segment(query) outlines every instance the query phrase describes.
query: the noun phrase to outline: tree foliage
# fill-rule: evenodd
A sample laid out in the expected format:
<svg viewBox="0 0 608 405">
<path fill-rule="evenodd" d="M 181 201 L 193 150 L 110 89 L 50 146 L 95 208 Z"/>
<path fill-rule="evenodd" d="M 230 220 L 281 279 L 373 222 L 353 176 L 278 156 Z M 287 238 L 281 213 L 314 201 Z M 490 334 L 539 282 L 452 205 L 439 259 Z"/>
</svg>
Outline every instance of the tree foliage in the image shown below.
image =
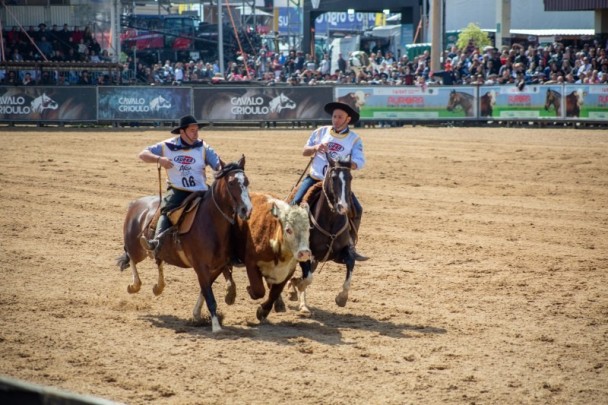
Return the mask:
<svg viewBox="0 0 608 405">
<path fill-rule="evenodd" d="M 470 44 L 474 47 L 480 49 L 486 46 L 491 45 L 491 41 L 487 32 L 483 31 L 479 26 L 473 23 L 469 23 L 469 25 L 460 32 L 456 45 L 461 50 L 466 49 Z"/>
</svg>

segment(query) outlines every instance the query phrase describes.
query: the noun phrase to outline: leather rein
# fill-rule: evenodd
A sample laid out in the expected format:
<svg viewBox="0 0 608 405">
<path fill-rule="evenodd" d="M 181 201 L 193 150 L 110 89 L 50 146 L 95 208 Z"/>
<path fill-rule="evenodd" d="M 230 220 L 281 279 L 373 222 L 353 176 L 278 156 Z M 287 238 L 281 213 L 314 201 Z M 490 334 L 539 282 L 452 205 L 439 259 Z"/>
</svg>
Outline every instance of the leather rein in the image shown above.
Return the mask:
<svg viewBox="0 0 608 405">
<path fill-rule="evenodd" d="M 211 191 L 211 197 L 214 203 L 214 204 L 217 209 L 222 215 L 231 225 L 235 225 L 235 220 L 236 212 L 233 207 L 233 212 L 232 217 L 228 216 L 221 208 L 216 200 L 215 195 L 215 181 L 214 184 L 210 187 Z M 237 203 L 235 199 L 232 195 L 228 188 L 228 195 L 229 195 L 231 199 L 233 204 Z M 230 172 L 243 172 L 243 170 L 238 169 L 240 170 L 233 170 Z"/>
<path fill-rule="evenodd" d="M 315 228 L 330 239 L 330 240 L 327 246 L 328 248 L 326 255 L 321 262 L 325 263 L 333 250 L 333 246 L 335 239 L 343 233 L 348 230 L 349 222 L 346 214 L 341 215 L 337 213 L 334 206 L 331 201 L 326 189 L 332 186 L 326 182 L 328 175 L 326 175 L 323 180 L 322 191 L 326 201 L 332 212 L 339 216 L 342 216 L 346 218 L 344 225 L 340 228 L 338 232 L 332 234 L 321 227 L 321 226 L 315 219 L 314 215 L 310 215 L 311 222 Z M 332 188 L 331 193 L 334 194 Z M 320 272 L 322 268 L 318 271 Z"/>
</svg>

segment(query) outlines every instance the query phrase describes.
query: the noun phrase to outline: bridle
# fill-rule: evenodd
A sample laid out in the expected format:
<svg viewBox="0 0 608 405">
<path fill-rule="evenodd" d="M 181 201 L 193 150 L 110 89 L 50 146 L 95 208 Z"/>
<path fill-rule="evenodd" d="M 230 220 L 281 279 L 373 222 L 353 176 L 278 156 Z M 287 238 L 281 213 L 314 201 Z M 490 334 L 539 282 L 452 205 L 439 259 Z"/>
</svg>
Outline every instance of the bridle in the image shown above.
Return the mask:
<svg viewBox="0 0 608 405">
<path fill-rule="evenodd" d="M 232 225 L 236 224 L 235 223 L 236 210 L 233 208 L 237 205 L 237 201 L 230 191 L 230 189 L 227 185 L 227 190 L 229 197 L 230 195 L 232 210 L 233 210 L 232 217 L 227 215 L 221 208 L 218 203 L 215 197 L 215 191 L 217 180 L 221 179 L 231 173 L 240 173 L 238 172 L 244 173 L 244 170 L 240 169 L 233 169 L 228 171 L 220 173 L 216 178 L 214 182 L 211 187 L 211 197 L 213 201 L 216 208 L 228 222 Z M 228 183 L 228 181 L 225 182 Z"/>
<path fill-rule="evenodd" d="M 331 211 L 336 215 L 345 218 L 344 224 L 336 233 L 332 233 L 322 228 L 320 224 L 316 220 L 314 215 L 310 215 L 310 218 L 313 225 L 317 230 L 330 239 L 330 240 L 327 246 L 328 248 L 325 256 L 322 261 L 325 264 L 331 253 L 332 253 L 334 240 L 343 233 L 349 229 L 349 222 L 346 214 L 338 214 L 333 203 L 328 193 L 335 195 L 332 182 L 326 179 L 331 178 L 330 171 L 337 169 L 331 166 L 328 166 L 329 168 L 323 180 L 322 189 L 323 195 Z M 350 170 L 350 167 L 341 167 L 339 169 Z"/>
</svg>

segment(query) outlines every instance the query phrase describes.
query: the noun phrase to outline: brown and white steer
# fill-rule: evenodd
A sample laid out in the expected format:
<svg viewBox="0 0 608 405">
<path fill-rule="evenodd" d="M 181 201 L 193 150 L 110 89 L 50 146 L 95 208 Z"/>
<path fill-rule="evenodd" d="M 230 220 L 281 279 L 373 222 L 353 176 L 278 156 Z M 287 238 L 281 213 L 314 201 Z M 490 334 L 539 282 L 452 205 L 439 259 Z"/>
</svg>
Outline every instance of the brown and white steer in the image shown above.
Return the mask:
<svg viewBox="0 0 608 405">
<path fill-rule="evenodd" d="M 236 252 L 239 258 L 245 265 L 250 285 L 246 288 L 252 299 L 262 299 L 265 294 L 264 278 L 269 286 L 269 296 L 259 307 L 256 314 L 260 322 L 266 318 L 287 282 L 294 273 L 297 263 L 310 260 L 311 254 L 309 243 L 310 224 L 308 206 L 292 206 L 281 200 L 265 194 L 255 193 L 250 193 L 253 209 L 248 221 L 238 220 L 234 227 Z"/>
</svg>

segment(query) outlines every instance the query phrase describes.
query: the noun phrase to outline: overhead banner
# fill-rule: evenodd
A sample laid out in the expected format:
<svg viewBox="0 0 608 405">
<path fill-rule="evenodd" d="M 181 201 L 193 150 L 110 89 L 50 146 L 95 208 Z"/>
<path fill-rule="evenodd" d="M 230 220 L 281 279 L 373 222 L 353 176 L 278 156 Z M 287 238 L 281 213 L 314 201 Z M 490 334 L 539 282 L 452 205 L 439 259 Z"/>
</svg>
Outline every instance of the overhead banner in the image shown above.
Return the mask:
<svg viewBox="0 0 608 405">
<path fill-rule="evenodd" d="M 608 120 L 608 86 L 604 85 L 582 85 L 568 85 L 564 86 L 564 94 L 565 118 L 575 120 L 604 121 Z"/>
<path fill-rule="evenodd" d="M 96 104 L 96 88 L 80 86 L 50 87 L 33 86 L 9 86 L 0 88 L 0 121 L 16 121 L 51 122 L 74 122 L 97 121 L 96 108 L 90 108 Z"/>
<path fill-rule="evenodd" d="M 143 121 L 174 120 L 179 117 L 191 113 L 191 89 L 187 87 L 161 87 L 151 86 L 141 87 L 137 86 L 121 87 L 107 86 L 109 87 L 98 87 L 99 93 L 98 115 L 100 121 L 126 120 L 130 121 L 139 120 Z"/>
<path fill-rule="evenodd" d="M 405 119 L 436 120 L 465 120 L 477 118 L 477 109 L 476 88 L 463 86 L 455 87 L 413 87 L 376 86 L 364 87 L 359 86 L 355 87 L 335 87 L 335 100 L 348 104 L 360 113 L 361 120 L 400 120 Z"/>
<path fill-rule="evenodd" d="M 311 87 L 307 86 L 273 87 L 210 87 L 193 89 L 194 115 L 199 120 L 210 122 L 245 121 L 282 121 L 315 120 L 327 119 L 328 115 L 324 112 L 323 107 L 326 103 L 332 101 L 333 87 Z"/>
<path fill-rule="evenodd" d="M 559 85 L 526 85 L 521 90 L 518 86 L 512 85 L 503 85 L 499 86 L 482 86 L 479 90 L 479 114 L 480 118 L 491 118 L 505 120 L 517 120 L 524 119 L 528 120 L 548 119 L 562 119 L 564 116 L 564 110 L 562 107 L 562 96 L 563 86 Z"/>
</svg>

